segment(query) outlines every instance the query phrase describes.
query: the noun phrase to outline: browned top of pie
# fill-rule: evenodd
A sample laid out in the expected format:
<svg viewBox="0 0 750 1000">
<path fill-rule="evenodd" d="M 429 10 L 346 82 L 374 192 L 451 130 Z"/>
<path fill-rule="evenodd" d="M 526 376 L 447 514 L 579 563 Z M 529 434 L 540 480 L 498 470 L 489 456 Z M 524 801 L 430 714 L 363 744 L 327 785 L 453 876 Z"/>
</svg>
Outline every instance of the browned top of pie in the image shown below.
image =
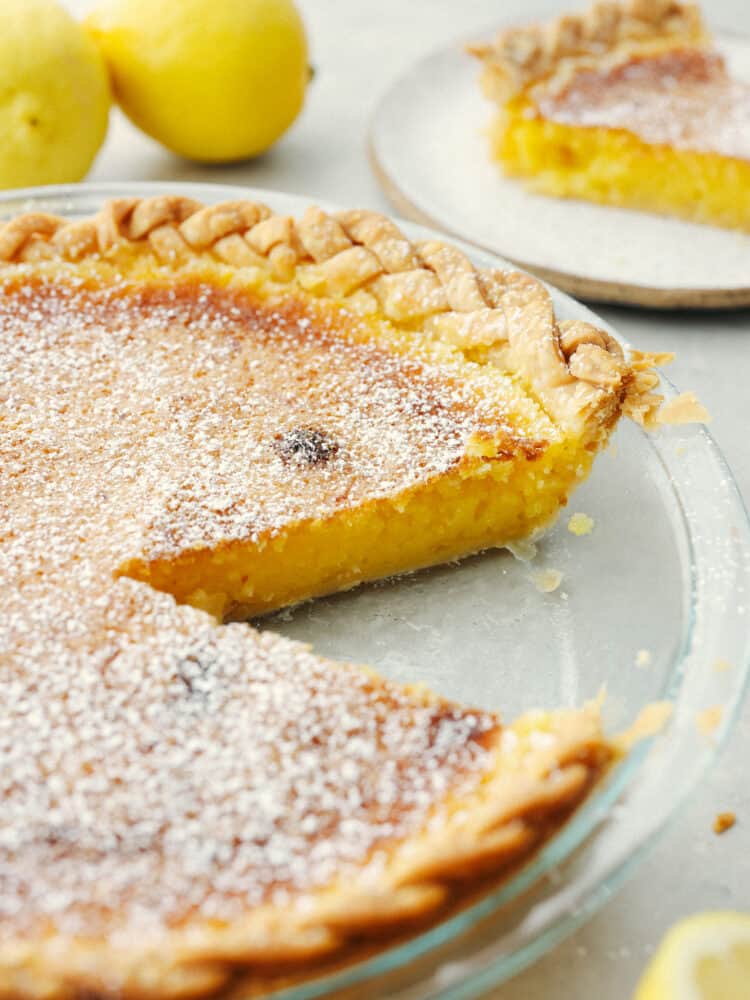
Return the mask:
<svg viewBox="0 0 750 1000">
<path fill-rule="evenodd" d="M 19 485 L 27 495 L 37 476 L 70 477 L 58 500 L 65 506 L 82 503 L 90 514 L 89 489 L 101 486 L 95 512 L 101 516 L 110 508 L 120 516 L 122 530 L 106 544 L 118 548 L 106 556 L 112 566 L 139 555 L 169 556 L 185 550 L 268 534 L 299 520 L 327 516 L 379 497 L 396 495 L 467 460 L 465 443 L 474 435 L 499 437 L 502 455 L 537 457 L 558 432 L 542 410 L 528 399 L 503 396 L 504 380 L 494 368 L 489 376 L 456 363 L 429 364 L 376 343 L 369 325 L 343 310 L 326 309 L 292 295 L 272 304 L 248 293 L 191 278 L 135 287 L 32 280 L 6 283 L 0 303 L 2 358 L 14 399 L 34 399 L 34 412 L 22 410 L 25 426 L 17 429 L 13 443 L 26 467 Z M 38 438 L 57 440 L 51 451 L 38 447 Z"/>
<path fill-rule="evenodd" d="M 750 161 L 750 84 L 733 79 L 728 75 L 724 61 L 718 54 L 707 50 L 674 48 L 657 54 L 636 56 L 613 66 L 581 67 L 561 89 L 542 87 L 531 93 L 532 102 L 545 117 L 564 124 L 588 127 L 598 126 L 628 130 L 651 144 L 661 144 L 684 150 L 708 151 Z"/>
</svg>

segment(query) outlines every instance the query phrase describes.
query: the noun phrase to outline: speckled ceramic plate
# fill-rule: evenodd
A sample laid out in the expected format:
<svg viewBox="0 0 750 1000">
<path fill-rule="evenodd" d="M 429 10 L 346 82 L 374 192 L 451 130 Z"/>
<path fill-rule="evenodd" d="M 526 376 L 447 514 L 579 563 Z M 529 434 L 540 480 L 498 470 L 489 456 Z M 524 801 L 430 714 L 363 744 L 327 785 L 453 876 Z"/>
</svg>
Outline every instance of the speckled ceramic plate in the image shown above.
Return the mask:
<svg viewBox="0 0 750 1000">
<path fill-rule="evenodd" d="M 478 63 L 464 52 L 464 41 L 459 41 L 427 56 L 396 82 L 380 101 L 372 120 L 370 136 L 371 163 L 386 193 L 402 215 L 447 231 L 500 254 L 579 297 L 657 307 L 724 307 L 750 304 L 750 235 L 646 213 L 530 194 L 517 180 L 507 179 L 489 158 L 488 128 L 494 108 L 480 93 Z M 750 41 L 724 35 L 719 40 L 734 73 L 750 79 Z M 496 29 L 484 34 L 489 40 Z"/>
<path fill-rule="evenodd" d="M 312 643 L 321 653 L 369 663 L 394 680 L 426 683 L 438 693 L 513 716 L 530 707 L 578 704 L 606 689 L 605 722 L 611 733 L 629 726 L 645 704 L 664 698 L 674 703 L 672 721 L 656 740 L 642 742 L 536 857 L 502 886 L 445 922 L 379 954 L 283 991 L 286 1000 L 323 996 L 401 1000 L 472 997 L 520 970 L 581 923 L 612 894 L 705 773 L 732 724 L 744 690 L 750 658 L 750 524 L 731 475 L 711 438 L 701 426 L 665 428 L 653 436 L 625 423 L 570 506 L 594 518 L 593 533 L 579 538 L 568 532 L 566 515 L 544 540 L 531 564 L 500 551 L 309 603 L 265 620 L 260 625 Z M 0 197 L 0 219 L 28 210 L 46 211 L 73 218 L 94 213 L 107 197 L 180 193 L 209 203 L 240 196 L 263 201 L 279 212 L 300 214 L 312 199 L 258 190 L 191 184 L 115 184 L 39 189 Z M 557 314 L 607 325 L 564 294 L 551 290 Z M 532 578 L 546 567 L 562 573 L 562 583 L 553 593 L 540 593 Z M 719 723 L 709 738 L 695 724 L 700 711 L 718 706 Z M 504 262 L 464 245 L 478 265 L 502 267 Z M 437 235 L 405 223 L 406 232 L 418 239 Z"/>
</svg>

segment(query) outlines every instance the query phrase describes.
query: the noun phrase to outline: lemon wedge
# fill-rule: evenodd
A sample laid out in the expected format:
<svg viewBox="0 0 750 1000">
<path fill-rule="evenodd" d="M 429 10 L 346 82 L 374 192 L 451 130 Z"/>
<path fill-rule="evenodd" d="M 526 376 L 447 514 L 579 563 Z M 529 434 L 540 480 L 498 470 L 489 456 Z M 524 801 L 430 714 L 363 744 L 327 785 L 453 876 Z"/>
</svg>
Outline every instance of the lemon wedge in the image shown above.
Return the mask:
<svg viewBox="0 0 750 1000">
<path fill-rule="evenodd" d="M 748 1000 L 750 996 L 750 915 L 736 912 L 707 912 L 683 920 L 669 931 L 641 979 L 633 1000 Z"/>
</svg>

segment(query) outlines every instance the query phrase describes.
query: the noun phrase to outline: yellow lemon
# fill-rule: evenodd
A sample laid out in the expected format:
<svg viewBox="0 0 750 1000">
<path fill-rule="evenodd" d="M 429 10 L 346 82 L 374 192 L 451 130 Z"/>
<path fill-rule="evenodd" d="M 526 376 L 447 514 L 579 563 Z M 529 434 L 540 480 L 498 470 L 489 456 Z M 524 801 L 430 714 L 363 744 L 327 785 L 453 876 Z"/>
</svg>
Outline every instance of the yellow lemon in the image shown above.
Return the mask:
<svg viewBox="0 0 750 1000">
<path fill-rule="evenodd" d="M 54 0 L 2 0 L 0 6 L 0 188 L 79 181 L 87 172 L 106 135 L 111 100 L 106 70 L 96 47 L 77 22 Z"/>
<path fill-rule="evenodd" d="M 669 931 L 641 979 L 634 1000 L 746 1000 L 750 995 L 750 914 L 731 912 L 708 912 L 683 920 Z"/>
<path fill-rule="evenodd" d="M 309 74 L 304 26 L 292 0 L 105 0 L 89 16 L 86 23 L 107 61 L 117 102 L 137 126 L 176 153 L 193 160 L 208 162 L 227 162 L 255 156 L 270 147 L 296 118 L 301 108 Z"/>
</svg>

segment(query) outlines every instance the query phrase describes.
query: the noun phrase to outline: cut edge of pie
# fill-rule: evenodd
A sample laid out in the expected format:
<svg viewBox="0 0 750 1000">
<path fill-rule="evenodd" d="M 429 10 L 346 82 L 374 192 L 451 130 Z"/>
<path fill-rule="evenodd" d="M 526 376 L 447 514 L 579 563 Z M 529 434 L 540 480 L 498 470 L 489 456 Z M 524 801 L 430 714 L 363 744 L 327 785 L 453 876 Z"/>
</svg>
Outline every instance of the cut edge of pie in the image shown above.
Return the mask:
<svg viewBox="0 0 750 1000">
<path fill-rule="evenodd" d="M 74 281 L 78 286 L 117 279 L 150 285 L 171 281 L 174 273 L 229 287 L 251 288 L 275 303 L 289 290 L 316 301 L 340 303 L 375 337 L 419 358 L 446 357 L 469 373 L 484 364 L 514 373 L 545 414 L 590 456 L 603 445 L 621 412 L 650 427 L 659 423 L 658 379 L 652 368 L 667 357 L 633 353 L 628 361 L 616 340 L 585 322 L 557 322 L 545 287 L 525 275 L 477 269 L 456 249 L 436 242 L 412 243 L 385 217 L 363 210 L 330 215 L 312 207 L 299 222 L 251 202 L 230 202 L 206 207 L 181 197 L 112 200 L 95 218 L 74 222 L 38 213 L 23 215 L 0 228 L 0 273 L 9 280 Z M 281 970 L 314 973 L 316 960 L 342 956 L 366 931 L 390 932 L 446 911 L 476 880 L 520 863 L 557 829 L 620 752 L 602 733 L 598 702 L 577 710 L 530 714 L 503 728 L 496 715 L 474 742 L 490 754 L 476 785 L 458 795 L 452 787 L 435 803 L 422 830 L 392 844 L 338 882 L 297 893 L 291 903 L 260 905 L 235 921 L 187 917 L 183 925 L 152 934 L 120 932 L 116 940 L 56 933 L 6 937 L 0 944 L 0 997 L 62 999 L 90 992 L 129 997 L 185 997 L 218 991 L 240 969 L 261 985 Z M 503 435 L 470 441 L 466 461 L 501 458 L 507 441 Z M 399 699 L 413 706 L 453 707 L 420 687 L 399 688 Z M 397 688 L 374 677 L 372 699 Z M 278 655 L 269 635 L 258 639 L 264 656 Z M 135 600 L 138 590 L 126 590 L 126 600 Z M 190 616 L 184 628 L 199 629 Z"/>
<path fill-rule="evenodd" d="M 410 242 L 389 219 L 369 211 L 349 211 L 333 216 L 311 207 L 298 222 L 250 202 L 231 202 L 206 207 L 182 197 L 113 200 L 94 218 L 73 222 L 41 214 L 22 215 L 0 228 L 0 257 L 7 273 L 32 271 L 42 278 L 71 274 L 105 284 L 113 278 L 159 288 L 186 277 L 230 292 L 249 292 L 272 304 L 293 293 L 314 318 L 335 313 L 338 322 L 355 327 L 354 339 L 384 347 L 384 351 L 448 371 L 482 397 L 510 400 L 511 408 L 496 430 L 471 435 L 459 460 L 443 474 L 397 493 L 374 498 L 350 514 L 343 538 L 339 516 L 325 515 L 257 534 L 250 545 L 244 540 L 209 546 L 157 546 L 127 560 L 119 570 L 219 617 L 248 617 L 376 579 L 440 563 L 539 534 L 555 519 L 571 490 L 582 482 L 621 414 L 651 428 L 659 421 L 658 377 L 652 368 L 670 358 L 632 352 L 629 359 L 611 335 L 583 321 L 557 321 L 549 294 L 539 281 L 518 272 L 477 269 L 459 249 L 434 241 Z M 294 568 L 294 582 L 278 577 L 281 564 Z"/>
<path fill-rule="evenodd" d="M 737 136 L 750 120 L 750 88 L 730 78 L 724 60 L 714 47 L 697 6 L 672 0 L 603 0 L 581 14 L 565 14 L 545 24 L 514 27 L 501 31 L 492 44 L 476 43 L 467 49 L 483 63 L 480 81 L 483 92 L 500 110 L 490 129 L 491 153 L 508 176 L 521 178 L 532 191 L 555 197 L 572 198 L 678 216 L 687 220 L 750 231 L 750 145 Z M 649 106 L 649 80 L 654 88 L 654 108 L 642 119 Z M 661 85 L 663 108 L 656 104 L 656 85 Z M 688 99 L 670 98 L 685 86 Z M 698 114 L 701 123 L 691 125 L 691 116 Z M 739 120 L 730 107 L 735 100 Z M 705 100 L 696 99 L 705 86 Z"/>
</svg>

